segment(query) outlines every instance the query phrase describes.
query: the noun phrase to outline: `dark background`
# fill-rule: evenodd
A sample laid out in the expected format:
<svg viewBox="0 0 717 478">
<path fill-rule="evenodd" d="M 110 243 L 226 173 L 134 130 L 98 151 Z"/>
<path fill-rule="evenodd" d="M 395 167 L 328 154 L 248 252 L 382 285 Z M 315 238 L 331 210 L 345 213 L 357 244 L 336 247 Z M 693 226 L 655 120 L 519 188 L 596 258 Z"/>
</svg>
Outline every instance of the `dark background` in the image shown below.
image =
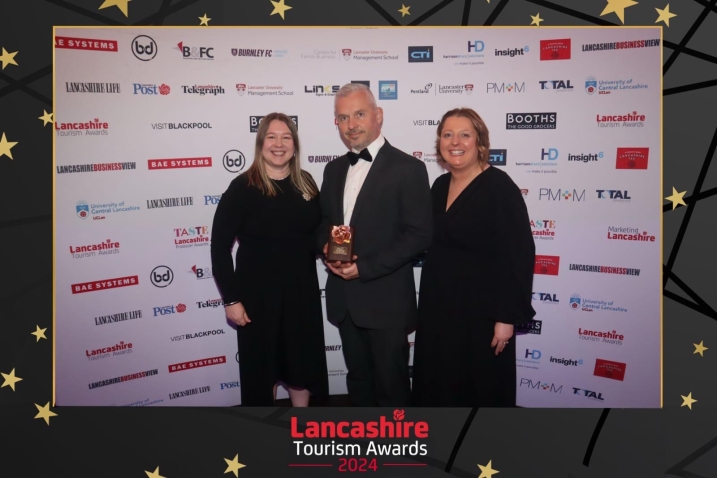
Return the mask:
<svg viewBox="0 0 717 478">
<path fill-rule="evenodd" d="M 377 418 L 379 410 L 324 409 L 162 408 L 53 408 L 49 426 L 35 415 L 52 397 L 52 125 L 37 119 L 46 110 L 52 113 L 52 25 L 199 25 L 198 17 L 208 14 L 210 25 L 380 25 L 464 25 L 527 26 L 538 12 L 543 26 L 622 25 L 615 13 L 600 16 L 608 0 L 555 1 L 529 0 L 403 0 L 411 16 L 400 17 L 401 0 L 287 0 L 285 19 L 273 14 L 271 0 L 131 0 L 127 18 L 115 7 L 98 10 L 104 0 L 1 0 L 0 5 L 0 47 L 16 54 L 16 63 L 0 71 L 0 134 L 18 143 L 11 151 L 14 159 L 0 157 L 0 219 L 2 282 L 0 293 L 0 372 L 7 375 L 14 369 L 21 382 L 0 388 L 0 478 L 33 477 L 146 477 L 158 467 L 165 478 L 225 477 L 226 461 L 237 455 L 244 465 L 238 477 L 339 476 L 336 458 L 322 461 L 335 464 L 326 468 L 294 468 L 287 465 L 296 462 L 287 428 L 291 414 L 312 419 Z M 427 419 L 431 427 L 428 457 L 378 460 L 426 465 L 411 467 L 381 467 L 368 475 L 412 477 L 478 477 L 490 459 L 501 477 L 717 477 L 717 381 L 714 368 L 717 343 L 714 228 L 717 199 L 717 167 L 709 167 L 717 145 L 717 0 L 673 0 L 669 9 L 677 14 L 664 29 L 664 197 L 671 195 L 673 186 L 685 194 L 686 207 L 664 202 L 664 408 L 660 410 L 591 409 L 587 410 L 407 410 L 406 420 Z M 625 26 L 653 25 L 668 0 L 643 0 L 625 10 Z M 30 335 L 37 327 L 46 328 L 46 340 Z M 691 409 L 681 404 L 689 393 L 696 400 Z M 701 340 L 708 349 L 702 356 L 693 352 Z"/>
</svg>

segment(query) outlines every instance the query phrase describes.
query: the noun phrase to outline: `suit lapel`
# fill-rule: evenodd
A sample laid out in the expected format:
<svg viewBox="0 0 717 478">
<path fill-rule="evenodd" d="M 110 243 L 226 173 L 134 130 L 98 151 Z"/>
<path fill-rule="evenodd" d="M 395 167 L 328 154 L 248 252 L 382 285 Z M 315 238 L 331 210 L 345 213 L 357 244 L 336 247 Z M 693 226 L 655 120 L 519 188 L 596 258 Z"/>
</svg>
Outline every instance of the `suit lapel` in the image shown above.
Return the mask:
<svg viewBox="0 0 717 478">
<path fill-rule="evenodd" d="M 350 223 L 351 227 L 356 224 L 356 219 L 365 208 L 367 203 L 380 183 L 386 169 L 388 167 L 389 161 L 387 157 L 389 153 L 390 144 L 386 140 L 385 143 L 378 152 L 360 190 L 355 204 Z M 345 175 L 344 177 L 344 185 L 345 183 Z"/>
</svg>

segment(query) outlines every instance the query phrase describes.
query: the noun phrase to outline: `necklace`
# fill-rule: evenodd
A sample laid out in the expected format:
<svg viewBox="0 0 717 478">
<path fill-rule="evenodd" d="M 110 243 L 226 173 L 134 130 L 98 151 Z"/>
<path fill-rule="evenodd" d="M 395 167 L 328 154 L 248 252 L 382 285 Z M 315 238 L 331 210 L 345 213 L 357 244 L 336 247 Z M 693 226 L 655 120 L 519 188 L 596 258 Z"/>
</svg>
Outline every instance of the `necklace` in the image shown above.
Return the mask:
<svg viewBox="0 0 717 478">
<path fill-rule="evenodd" d="M 289 173 L 284 176 L 280 178 L 274 178 L 270 176 L 269 177 L 273 180 L 278 181 L 283 180 L 289 177 L 291 173 Z"/>
</svg>

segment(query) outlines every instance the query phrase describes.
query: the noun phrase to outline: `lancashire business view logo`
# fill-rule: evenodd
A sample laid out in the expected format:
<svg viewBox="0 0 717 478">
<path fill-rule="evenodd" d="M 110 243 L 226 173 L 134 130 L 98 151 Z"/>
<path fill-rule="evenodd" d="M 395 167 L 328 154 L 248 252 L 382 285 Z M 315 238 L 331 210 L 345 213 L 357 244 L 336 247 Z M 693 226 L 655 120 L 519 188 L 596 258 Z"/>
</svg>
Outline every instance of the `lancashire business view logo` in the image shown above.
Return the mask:
<svg viewBox="0 0 717 478">
<path fill-rule="evenodd" d="M 99 120 L 99 118 L 95 118 L 91 120 L 83 122 L 54 122 L 54 128 L 58 137 L 77 136 L 105 136 L 109 134 L 109 123 Z"/>
<path fill-rule="evenodd" d="M 89 282 L 73 284 L 71 286 L 72 294 L 84 293 L 111 289 L 139 285 L 139 279 L 137 275 L 132 276 L 120 277 L 117 278 L 98 280 Z"/>
<path fill-rule="evenodd" d="M 534 381 L 531 379 L 525 378 L 521 378 L 519 383 L 519 387 L 526 387 L 526 388 L 540 391 L 550 393 L 555 393 L 557 394 L 562 393 L 563 385 L 556 386 L 556 384 L 551 382 L 539 381 Z"/>
<path fill-rule="evenodd" d="M 173 207 L 194 206 L 193 197 L 174 197 L 172 198 L 154 199 L 146 200 L 147 204 L 147 209 L 153 209 Z"/>
<path fill-rule="evenodd" d="M 344 60 L 373 61 L 392 61 L 399 60 L 399 55 L 386 50 L 366 49 L 354 49 L 344 48 L 342 51 L 342 56 Z"/>
<path fill-rule="evenodd" d="M 159 95 L 162 96 L 166 96 L 173 90 L 167 84 L 163 83 L 159 86 L 155 83 L 132 83 L 132 95 L 155 96 Z"/>
<path fill-rule="evenodd" d="M 585 195 L 585 188 L 581 191 L 576 189 L 560 188 L 556 189 L 550 188 L 540 188 L 539 197 L 539 201 L 545 200 L 547 201 L 570 202 L 583 202 L 586 200 Z"/>
<path fill-rule="evenodd" d="M 153 369 L 140 372 L 125 375 L 109 379 L 97 381 L 92 383 L 88 384 L 89 389 L 93 389 L 106 386 L 138 379 L 153 376 L 158 374 L 158 369 Z"/>
<path fill-rule="evenodd" d="M 546 219 L 541 219 L 537 220 L 531 219 L 530 223 L 534 239 L 543 240 L 549 240 L 551 241 L 555 239 L 556 224 L 556 220 Z"/>
<path fill-rule="evenodd" d="M 137 319 L 143 317 L 143 313 L 141 309 L 137 309 L 139 310 L 125 311 L 121 312 L 103 316 L 94 317 L 94 321 L 95 325 L 102 325 L 121 322 L 125 322 L 131 320 Z"/>
<path fill-rule="evenodd" d="M 139 206 L 125 204 L 125 201 L 104 203 L 100 203 L 88 202 L 84 200 L 80 200 L 75 206 L 75 210 L 76 214 L 80 219 L 84 220 L 90 217 L 94 220 L 101 220 L 105 219 L 107 215 L 120 212 L 129 212 L 141 210 Z"/>
<path fill-rule="evenodd" d="M 429 424 L 424 421 L 407 421 L 404 409 L 395 409 L 390 420 L 384 415 L 379 416 L 378 420 L 360 421 L 306 421 L 305 426 L 300 428 L 298 417 L 292 416 L 290 420 L 290 434 L 297 456 L 379 456 L 424 456 L 428 454 L 428 446 L 420 441 L 429 438 Z M 334 443 L 334 438 L 371 439 L 395 439 L 409 440 L 413 443 L 389 443 L 385 444 L 372 441 L 350 444 Z M 365 471 L 377 469 L 375 458 L 364 465 Z"/>
<path fill-rule="evenodd" d="M 628 190 L 619 190 L 601 189 L 596 191 L 597 199 L 605 200 L 609 200 L 613 202 L 621 202 L 623 203 L 630 202 L 632 199 Z"/>
<path fill-rule="evenodd" d="M 265 49 L 243 48 L 231 48 L 231 54 L 233 57 L 246 58 L 282 58 L 288 56 L 289 52 L 288 50 L 278 49 Z"/>
<path fill-rule="evenodd" d="M 495 48 L 494 53 L 494 57 L 502 57 L 513 58 L 517 56 L 523 56 L 531 51 L 528 45 L 520 48 L 514 47 L 502 49 Z"/>
<path fill-rule="evenodd" d="M 248 85 L 245 83 L 238 83 L 235 85 L 238 96 L 244 96 L 244 95 L 261 97 L 270 96 L 294 96 L 294 90 L 286 90 L 284 86 L 276 85 Z"/>
<path fill-rule="evenodd" d="M 433 46 L 408 46 L 408 62 L 433 62 Z"/>
<path fill-rule="evenodd" d="M 95 349 L 86 349 L 86 356 L 90 362 L 116 356 L 130 354 L 133 352 L 133 346 L 132 342 L 126 343 L 122 340 L 117 343 L 106 347 L 102 347 Z"/>
<path fill-rule="evenodd" d="M 624 334 L 619 334 L 616 330 L 608 331 L 602 331 L 579 328 L 578 330 L 579 338 L 582 340 L 594 342 L 600 342 L 615 345 L 622 345 L 625 338 Z"/>
<path fill-rule="evenodd" d="M 158 52 L 158 47 L 156 42 L 150 37 L 146 35 L 139 35 L 132 40 L 131 45 L 131 50 L 136 59 L 143 61 L 149 61 L 155 58 Z"/>
<path fill-rule="evenodd" d="M 522 130 L 545 129 L 556 129 L 557 125 L 557 112 L 552 112 L 548 113 L 506 113 L 506 130 Z"/>
<path fill-rule="evenodd" d="M 491 93 L 524 93 L 526 90 L 525 82 L 519 83 L 520 82 L 505 83 L 488 82 L 486 85 L 486 92 L 490 94 Z"/>
<path fill-rule="evenodd" d="M 636 111 L 633 111 L 625 114 L 611 115 L 606 115 L 596 114 L 596 123 L 598 127 L 602 128 L 643 127 L 646 120 L 646 115 L 640 114 Z"/>
<path fill-rule="evenodd" d="M 649 234 L 646 230 L 641 232 L 639 228 L 634 227 L 614 226 L 609 226 L 607 229 L 607 239 L 611 240 L 635 242 L 641 243 L 642 242 L 649 242 L 654 243 L 656 240 L 656 236 Z"/>
<path fill-rule="evenodd" d="M 539 81 L 541 91 L 571 92 L 573 91 L 573 87 L 570 80 L 543 80 Z"/>
<path fill-rule="evenodd" d="M 587 52 L 608 51 L 613 50 L 640 49 L 660 46 L 660 39 L 654 39 L 631 41 L 608 42 L 600 43 L 590 43 L 582 45 L 582 51 Z"/>
<path fill-rule="evenodd" d="M 535 255 L 534 272 L 535 274 L 548 275 L 553 275 L 555 276 L 559 275 L 560 256 L 544 255 Z"/>
<path fill-rule="evenodd" d="M 467 49 L 462 51 L 464 53 L 446 53 L 442 54 L 442 59 L 455 60 L 454 65 L 459 66 L 470 66 L 483 65 L 484 63 L 483 59 L 485 56 L 484 52 L 485 50 L 485 43 L 480 40 L 467 41 Z"/>
<path fill-rule="evenodd" d="M 209 226 L 196 226 L 177 228 L 173 228 L 174 236 L 174 241 L 175 249 L 183 249 L 197 247 L 205 247 L 209 246 L 210 238 Z"/>
<path fill-rule="evenodd" d="M 330 162 L 339 157 L 341 156 L 339 155 L 309 155 L 308 154 L 307 159 L 309 163 L 326 163 Z"/>
<path fill-rule="evenodd" d="M 199 46 L 201 47 L 193 46 L 189 46 L 184 44 L 184 42 L 179 42 L 174 49 L 180 51 L 183 59 L 194 60 L 214 60 L 213 47 Z"/>
<path fill-rule="evenodd" d="M 550 304 L 555 305 L 559 304 L 559 300 L 556 293 L 544 292 L 532 292 L 532 300 L 536 301 L 536 300 L 544 304 Z"/>
<path fill-rule="evenodd" d="M 624 363 L 601 359 L 597 358 L 596 361 L 593 375 L 620 381 L 624 381 L 624 379 L 626 368 L 626 364 Z"/>
<path fill-rule="evenodd" d="M 559 156 L 559 150 L 556 148 L 541 148 L 541 152 L 539 157 L 539 161 L 521 161 L 514 163 L 518 166 L 529 167 L 534 168 L 526 170 L 527 173 L 548 174 L 552 174 L 557 173 L 558 160 Z"/>
<path fill-rule="evenodd" d="M 637 169 L 644 170 L 648 168 L 649 148 L 642 147 L 622 148 L 618 147 L 616 157 L 616 169 Z"/>
<path fill-rule="evenodd" d="M 540 61 L 561 60 L 567 60 L 571 59 L 571 39 L 555 39 L 551 40 L 540 40 Z"/>
<path fill-rule="evenodd" d="M 582 272 L 588 272 L 621 275 L 640 276 L 640 269 L 610 266 L 605 266 L 581 264 L 577 264 L 571 263 L 568 270 Z"/>
<path fill-rule="evenodd" d="M 396 80 L 379 80 L 379 100 L 397 100 L 398 91 L 397 82 Z"/>
<path fill-rule="evenodd" d="M 121 88 L 119 83 L 89 82 L 65 82 L 66 86 L 66 93 L 121 93 Z"/>
<path fill-rule="evenodd" d="M 591 312 L 602 311 L 624 313 L 628 312 L 627 308 L 616 305 L 615 301 L 611 301 L 589 298 L 584 298 L 578 294 L 571 294 L 569 301 L 569 306 L 572 310 L 576 311 Z"/>
<path fill-rule="evenodd" d="M 177 313 L 184 313 L 187 309 L 186 304 L 180 303 L 176 305 L 168 305 L 153 307 L 153 317 L 164 316 L 171 315 Z"/>
<path fill-rule="evenodd" d="M 118 43 L 116 40 L 96 39 L 72 37 L 60 36 L 55 36 L 55 48 L 62 49 L 70 49 L 90 51 L 111 52 L 118 52 Z"/>
<path fill-rule="evenodd" d="M 70 245 L 69 248 L 70 253 L 73 259 L 78 259 L 90 257 L 97 257 L 101 255 L 107 256 L 108 255 L 114 255 L 120 253 L 120 243 L 107 238 L 105 241 L 99 243 L 83 245 Z"/>
<path fill-rule="evenodd" d="M 183 158 L 161 159 L 148 159 L 148 170 L 182 169 L 191 168 L 208 167 L 212 166 L 212 157 L 197 157 L 193 158 Z"/>
<path fill-rule="evenodd" d="M 540 360 L 542 356 L 542 351 L 535 349 L 525 349 L 524 358 L 517 354 L 516 361 L 517 367 L 525 368 L 535 370 L 539 370 Z"/>
<path fill-rule="evenodd" d="M 222 364 L 226 364 L 226 356 L 218 356 L 214 357 L 184 362 L 168 365 L 168 369 L 169 373 L 180 372 L 180 371 L 193 370 L 199 368 L 216 365 Z"/>
<path fill-rule="evenodd" d="M 632 92 L 636 90 L 648 89 L 648 84 L 639 82 L 634 82 L 633 78 L 608 79 L 608 80 L 595 78 L 594 76 L 589 76 L 585 82 L 585 91 L 587 94 L 592 95 L 597 92 L 598 96 L 603 95 L 609 95 L 616 92 L 622 91 L 628 93 Z"/>
<path fill-rule="evenodd" d="M 507 162 L 507 149 L 490 149 L 489 151 L 488 162 L 493 166 L 506 166 Z"/>
<path fill-rule="evenodd" d="M 257 133 L 259 125 L 264 116 L 249 116 L 250 132 L 253 133 Z M 288 115 L 289 117 L 294 123 L 298 130 L 299 127 L 298 122 L 298 115 Z"/>
</svg>

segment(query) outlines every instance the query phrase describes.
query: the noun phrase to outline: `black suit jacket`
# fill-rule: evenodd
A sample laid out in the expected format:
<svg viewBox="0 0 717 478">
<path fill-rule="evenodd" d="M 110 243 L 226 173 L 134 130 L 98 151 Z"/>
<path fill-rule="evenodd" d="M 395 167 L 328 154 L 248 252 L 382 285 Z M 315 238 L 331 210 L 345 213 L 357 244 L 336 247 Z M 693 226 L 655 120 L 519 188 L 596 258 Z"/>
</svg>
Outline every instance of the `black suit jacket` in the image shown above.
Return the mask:
<svg viewBox="0 0 717 478">
<path fill-rule="evenodd" d="M 411 260 L 429 246 L 432 236 L 432 208 L 430 186 L 426 169 L 423 162 L 395 148 L 386 141 L 377 154 L 359 193 L 349 225 L 355 228 L 354 252 L 360 278 L 347 281 L 330 273 L 326 285 L 326 303 L 328 319 L 335 324 L 343 321 L 348 311 L 357 326 L 371 329 L 404 328 L 411 330 L 415 327 L 417 311 L 417 298 Z M 320 197 L 323 217 L 319 238 L 321 248 L 327 243 L 331 226 L 343 224 L 343 198 L 347 172 L 350 165 L 348 156 L 344 155 L 327 164 L 324 174 Z"/>
</svg>

